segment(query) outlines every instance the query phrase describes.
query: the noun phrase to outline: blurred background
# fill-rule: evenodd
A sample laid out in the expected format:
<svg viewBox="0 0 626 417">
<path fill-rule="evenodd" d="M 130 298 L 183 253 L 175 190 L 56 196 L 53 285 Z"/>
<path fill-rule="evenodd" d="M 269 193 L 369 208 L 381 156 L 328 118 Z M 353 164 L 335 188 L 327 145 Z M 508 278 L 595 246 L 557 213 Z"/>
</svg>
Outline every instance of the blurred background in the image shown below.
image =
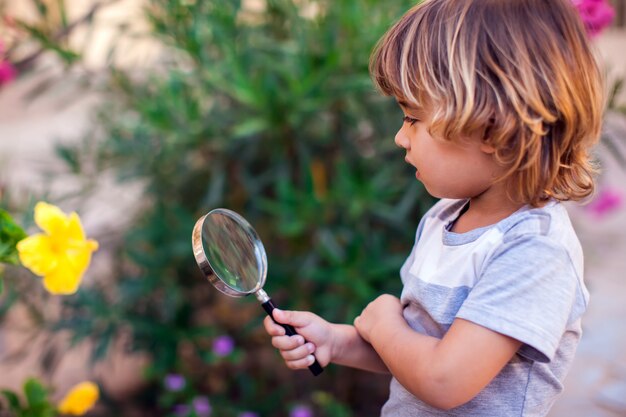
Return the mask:
<svg viewBox="0 0 626 417">
<path fill-rule="evenodd" d="M 80 214 L 87 234 L 101 243 L 78 293 L 63 298 L 45 293 L 38 278 L 19 267 L 3 269 L 4 290 L 0 296 L 0 389 L 19 390 L 28 377 L 37 377 L 59 397 L 76 383 L 87 379 L 97 382 L 102 397 L 89 416 L 376 416 L 387 396 L 389 378 L 331 365 L 320 378 L 287 369 L 260 325 L 265 315 L 255 299 L 232 299 L 219 294 L 203 278 L 194 261 L 189 238 L 196 219 L 213 207 L 228 207 L 243 214 L 261 234 L 269 259 L 267 290 L 283 309 L 308 309 L 329 320 L 350 323 L 367 303 L 383 292 L 400 295 L 399 268 L 411 247 L 420 216 L 434 203 L 413 176 L 392 140 L 403 116 L 393 101 L 375 93 L 366 68 L 374 43 L 415 1 L 341 0 L 0 0 L 0 205 L 31 231 L 34 202 L 44 200 Z M 608 102 L 603 137 L 595 152 L 602 169 L 597 193 L 587 205 L 567 205 L 586 253 L 586 280 L 592 296 L 576 361 L 551 416 L 626 416 L 626 208 L 626 89 L 626 1 L 576 1 L 607 77 Z"/>
</svg>

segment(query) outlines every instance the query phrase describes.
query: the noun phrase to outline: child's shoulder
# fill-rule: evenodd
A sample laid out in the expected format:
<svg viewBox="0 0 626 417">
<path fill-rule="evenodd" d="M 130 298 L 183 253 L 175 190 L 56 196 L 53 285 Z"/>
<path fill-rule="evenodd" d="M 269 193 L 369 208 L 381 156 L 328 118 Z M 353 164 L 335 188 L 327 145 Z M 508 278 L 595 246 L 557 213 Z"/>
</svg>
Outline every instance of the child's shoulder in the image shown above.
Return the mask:
<svg viewBox="0 0 626 417">
<path fill-rule="evenodd" d="M 547 239 L 555 243 L 566 242 L 572 239 L 578 240 L 566 209 L 564 205 L 557 201 L 551 201 L 541 207 L 535 208 L 527 206 L 522 208 L 497 224 L 497 228 L 503 235 L 504 242 L 522 238 L 530 238 L 534 237 Z"/>
<path fill-rule="evenodd" d="M 566 264 L 570 264 L 578 276 L 583 276 L 583 250 L 569 217 L 568 213 L 564 205 L 557 201 L 552 201 L 542 207 L 536 208 L 525 207 L 498 223 L 497 227 L 501 237 L 501 246 L 496 252 L 521 250 L 522 254 L 526 251 L 526 261 L 530 262 L 531 257 L 538 267 L 541 262 L 563 260 Z"/>
</svg>

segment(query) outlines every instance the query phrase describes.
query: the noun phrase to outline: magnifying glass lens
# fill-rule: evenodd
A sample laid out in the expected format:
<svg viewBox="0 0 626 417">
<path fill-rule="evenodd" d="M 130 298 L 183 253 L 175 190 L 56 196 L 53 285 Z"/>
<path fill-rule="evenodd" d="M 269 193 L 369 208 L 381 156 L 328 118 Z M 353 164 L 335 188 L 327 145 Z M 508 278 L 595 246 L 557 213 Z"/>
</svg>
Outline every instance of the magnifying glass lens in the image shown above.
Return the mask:
<svg viewBox="0 0 626 417">
<path fill-rule="evenodd" d="M 202 226 L 202 242 L 206 256 L 213 270 L 222 281 L 236 291 L 248 293 L 258 288 L 262 269 L 262 261 L 257 254 L 254 243 L 250 235 L 231 217 L 218 213 L 206 217 Z"/>
</svg>

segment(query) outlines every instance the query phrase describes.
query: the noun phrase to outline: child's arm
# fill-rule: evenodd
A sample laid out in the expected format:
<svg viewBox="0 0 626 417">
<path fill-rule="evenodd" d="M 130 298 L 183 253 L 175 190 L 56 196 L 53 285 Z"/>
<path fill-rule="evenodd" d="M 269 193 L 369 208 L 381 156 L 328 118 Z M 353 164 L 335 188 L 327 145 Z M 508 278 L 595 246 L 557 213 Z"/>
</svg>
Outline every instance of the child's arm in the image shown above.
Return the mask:
<svg viewBox="0 0 626 417">
<path fill-rule="evenodd" d="M 375 372 L 388 373 L 388 369 L 369 343 L 364 341 L 353 326 L 347 325 L 330 323 L 313 313 L 296 311 L 286 311 L 275 309 L 273 313 L 275 319 L 282 323 L 292 325 L 300 336 L 285 336 L 284 328 L 274 323 L 268 316 L 264 322 L 265 329 L 272 337 L 272 343 L 280 352 L 289 368 L 294 369 L 306 368 L 313 363 L 313 353 L 322 367 L 331 362 L 338 364 Z M 307 344 L 303 343 L 306 338 Z"/>
<path fill-rule="evenodd" d="M 477 395 L 501 370 L 521 346 L 521 342 L 468 321 L 460 319 L 455 320 L 443 339 L 439 339 L 419 333 L 409 327 L 402 314 L 402 306 L 399 299 L 390 295 L 382 295 L 368 305 L 361 315 L 355 319 L 355 325 L 360 335 L 372 345 L 389 370 L 402 385 L 415 396 L 435 407 L 443 409 L 450 409 L 466 403 Z"/>
</svg>

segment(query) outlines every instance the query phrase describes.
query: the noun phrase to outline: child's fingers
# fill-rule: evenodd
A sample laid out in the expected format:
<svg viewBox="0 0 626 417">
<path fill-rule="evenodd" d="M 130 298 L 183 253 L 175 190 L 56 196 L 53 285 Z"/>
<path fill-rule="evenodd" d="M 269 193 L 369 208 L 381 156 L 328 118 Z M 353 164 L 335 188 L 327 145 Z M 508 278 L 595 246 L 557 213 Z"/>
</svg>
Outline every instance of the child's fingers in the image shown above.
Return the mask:
<svg viewBox="0 0 626 417">
<path fill-rule="evenodd" d="M 291 350 L 280 350 L 281 355 L 286 362 L 296 361 L 305 358 L 313 353 L 315 349 L 311 343 L 308 343 Z"/>
<path fill-rule="evenodd" d="M 276 348 L 280 350 L 292 350 L 304 344 L 304 338 L 298 334 L 293 336 L 278 336 L 272 337 L 272 345 Z"/>
<path fill-rule="evenodd" d="M 289 324 L 297 328 L 307 326 L 311 323 L 312 318 L 314 315 L 308 312 L 298 311 L 281 310 L 277 308 L 272 311 L 274 317 L 278 322 L 282 323 Z"/>
<path fill-rule="evenodd" d="M 303 369 L 308 367 L 314 363 L 315 359 L 313 355 L 308 355 L 304 358 L 292 361 L 286 361 L 286 365 L 291 369 Z"/>
<path fill-rule="evenodd" d="M 303 338 L 299 334 L 294 336 L 277 336 L 272 338 L 272 345 L 278 349 L 288 367 L 292 369 L 299 369 L 308 367 L 313 363 L 311 360 L 315 348 L 312 343 L 305 343 Z"/>
<path fill-rule="evenodd" d="M 281 336 L 285 335 L 285 329 L 281 326 L 277 324 L 276 324 L 269 316 L 264 319 L 264 325 L 265 329 L 270 336 Z"/>
</svg>

